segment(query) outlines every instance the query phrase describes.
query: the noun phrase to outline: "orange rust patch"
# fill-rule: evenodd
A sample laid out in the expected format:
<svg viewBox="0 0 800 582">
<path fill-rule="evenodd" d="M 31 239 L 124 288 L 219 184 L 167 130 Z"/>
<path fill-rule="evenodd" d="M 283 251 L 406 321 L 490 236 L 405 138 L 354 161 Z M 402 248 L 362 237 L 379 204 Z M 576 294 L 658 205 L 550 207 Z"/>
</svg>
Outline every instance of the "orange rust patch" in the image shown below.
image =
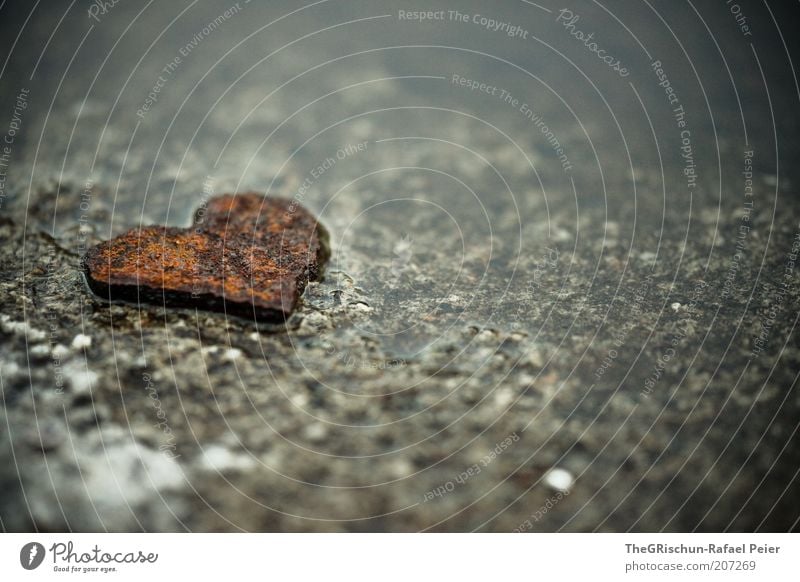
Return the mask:
<svg viewBox="0 0 800 582">
<path fill-rule="evenodd" d="M 286 318 L 296 305 L 309 280 L 316 279 L 327 256 L 324 230 L 309 212 L 292 201 L 248 193 L 239 195 L 222 195 L 214 198 L 196 212 L 193 227 L 187 229 L 156 226 L 138 228 L 92 247 L 84 257 L 83 264 L 90 287 L 96 293 L 107 298 L 185 307 L 196 307 L 274 321 Z"/>
</svg>

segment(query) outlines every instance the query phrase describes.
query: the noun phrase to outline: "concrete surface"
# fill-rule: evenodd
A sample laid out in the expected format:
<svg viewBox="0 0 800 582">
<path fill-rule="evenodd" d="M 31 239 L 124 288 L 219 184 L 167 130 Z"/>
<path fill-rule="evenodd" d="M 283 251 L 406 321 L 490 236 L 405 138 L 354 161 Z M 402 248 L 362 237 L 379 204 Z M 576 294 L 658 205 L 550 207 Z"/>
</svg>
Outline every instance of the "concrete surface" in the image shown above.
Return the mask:
<svg viewBox="0 0 800 582">
<path fill-rule="evenodd" d="M 4 530 L 215 531 L 740 531 L 798 528 L 798 281 L 798 86 L 789 61 L 798 48 L 788 10 L 742 1 L 748 31 L 723 3 L 699 2 L 672 12 L 666 4 L 574 3 L 571 18 L 552 2 L 441 2 L 444 20 L 412 21 L 398 14 L 421 6 L 384 2 L 191 3 L 146 8 L 121 1 L 102 14 L 59 2 L 32 10 L 26 2 L 6 2 L 1 9 L 0 132 L 11 139 L 0 200 L 0 390 L 0 525 Z M 86 247 L 140 224 L 188 225 L 192 210 L 211 194 L 250 190 L 297 199 L 317 214 L 330 232 L 334 252 L 323 280 L 310 286 L 285 328 L 190 310 L 105 302 L 88 292 L 78 266 Z M 624 63 L 627 76 L 599 59 L 594 48 Z"/>
</svg>

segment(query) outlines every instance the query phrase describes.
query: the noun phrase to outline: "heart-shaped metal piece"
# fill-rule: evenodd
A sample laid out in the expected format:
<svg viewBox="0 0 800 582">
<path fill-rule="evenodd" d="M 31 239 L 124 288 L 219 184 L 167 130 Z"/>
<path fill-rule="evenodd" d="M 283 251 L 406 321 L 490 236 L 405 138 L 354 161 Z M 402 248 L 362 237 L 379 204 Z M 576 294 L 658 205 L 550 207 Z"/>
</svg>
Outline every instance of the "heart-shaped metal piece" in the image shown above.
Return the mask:
<svg viewBox="0 0 800 582">
<path fill-rule="evenodd" d="M 283 320 L 292 312 L 308 282 L 317 278 L 328 256 L 326 232 L 313 215 L 294 201 L 249 193 L 215 197 L 196 211 L 193 226 L 189 228 L 154 226 L 137 228 L 90 248 L 82 260 L 90 289 L 105 298 L 183 307 L 196 307 L 269 321 Z"/>
</svg>

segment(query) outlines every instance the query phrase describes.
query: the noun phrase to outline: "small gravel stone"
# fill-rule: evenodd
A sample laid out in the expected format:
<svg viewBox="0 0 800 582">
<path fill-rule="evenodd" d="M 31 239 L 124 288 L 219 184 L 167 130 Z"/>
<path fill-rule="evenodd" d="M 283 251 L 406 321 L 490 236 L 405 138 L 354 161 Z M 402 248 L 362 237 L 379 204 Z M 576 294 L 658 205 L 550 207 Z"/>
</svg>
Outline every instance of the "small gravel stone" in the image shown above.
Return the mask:
<svg viewBox="0 0 800 582">
<path fill-rule="evenodd" d="M 544 483 L 549 487 L 554 490 L 562 492 L 568 492 L 572 487 L 574 483 L 574 476 L 568 471 L 561 468 L 552 468 L 544 475 Z"/>
<path fill-rule="evenodd" d="M 73 349 L 79 350 L 84 349 L 90 347 L 92 343 L 92 339 L 90 336 L 83 334 L 79 334 L 74 337 L 71 345 Z"/>
</svg>

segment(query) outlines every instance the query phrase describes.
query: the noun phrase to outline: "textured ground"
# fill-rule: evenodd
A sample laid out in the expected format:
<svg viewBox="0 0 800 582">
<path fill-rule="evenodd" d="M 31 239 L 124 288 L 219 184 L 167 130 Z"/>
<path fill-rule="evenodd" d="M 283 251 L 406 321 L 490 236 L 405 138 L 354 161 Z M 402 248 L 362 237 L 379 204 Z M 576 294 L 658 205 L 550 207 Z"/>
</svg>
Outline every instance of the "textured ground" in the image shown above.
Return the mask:
<svg viewBox="0 0 800 582">
<path fill-rule="evenodd" d="M 788 58 L 798 43 L 786 34 L 790 16 L 742 2 L 754 34 L 746 36 L 723 3 L 702 2 L 674 13 L 623 3 L 575 4 L 573 28 L 589 33 L 631 71 L 623 78 L 569 33 L 552 3 L 443 3 L 470 18 L 420 23 L 399 19 L 397 2 L 270 3 L 270 8 L 242 3 L 178 3 L 155 10 L 120 2 L 95 19 L 67 4 L 28 16 L 28 3 L 8 2 L 0 8 L 0 57 L 9 56 L 0 76 L 0 132 L 11 139 L 0 200 L 0 525 L 6 530 L 526 531 L 787 530 L 798 526 L 799 315 L 798 89 Z M 315 212 L 331 234 L 332 255 L 323 280 L 311 284 L 286 326 L 261 325 L 217 313 L 105 302 L 88 291 L 79 266 L 86 247 L 142 224 L 190 225 L 192 212 L 214 193 L 250 190 L 294 198 Z M 523 28 L 516 36 L 483 28 L 476 13 Z M 452 75 L 487 84 L 472 91 Z M 679 101 L 670 104 L 665 78 Z"/>
</svg>

